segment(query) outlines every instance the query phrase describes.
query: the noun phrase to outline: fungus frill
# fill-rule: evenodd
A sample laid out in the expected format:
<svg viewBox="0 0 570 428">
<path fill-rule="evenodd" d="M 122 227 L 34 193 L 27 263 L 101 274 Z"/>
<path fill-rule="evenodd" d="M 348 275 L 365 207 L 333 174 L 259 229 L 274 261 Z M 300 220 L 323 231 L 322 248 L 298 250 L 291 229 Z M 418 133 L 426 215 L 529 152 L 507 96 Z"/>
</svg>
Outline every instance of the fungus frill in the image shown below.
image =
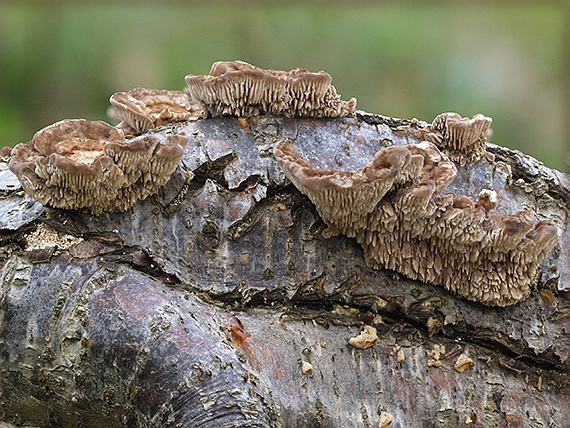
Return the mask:
<svg viewBox="0 0 570 428">
<path fill-rule="evenodd" d="M 183 153 L 187 140 L 183 135 L 169 136 L 162 142 L 158 137 L 148 136 L 129 141 L 125 140 L 123 133 L 112 126 L 100 121 L 87 121 L 83 119 L 68 119 L 50 125 L 36 133 L 30 142 L 19 144 L 13 149 L 9 167 L 18 178 L 26 192 L 43 204 L 51 207 L 67 209 L 87 208 L 96 214 L 106 211 L 123 211 L 132 206 L 135 202 L 155 193 L 159 187 L 165 184 L 176 167 Z"/>
<path fill-rule="evenodd" d="M 184 92 L 171 90 L 164 90 L 141 88 L 135 88 L 126 92 L 117 92 L 110 97 L 110 103 L 115 110 L 118 117 L 134 130 L 136 134 L 141 134 L 148 131 L 153 128 L 172 123 L 176 123 L 200 118 L 200 109 L 198 105 L 190 101 Z"/>
<path fill-rule="evenodd" d="M 486 191 L 476 203 L 471 197 L 441 193 L 457 174 L 454 164 L 431 143 L 425 141 L 417 145 L 395 146 L 380 150 L 373 161 L 357 171 L 320 170 L 302 158 L 290 142 L 283 140 L 275 144 L 274 153 L 275 159 L 295 186 L 309 197 L 328 226 L 325 236 L 340 232 L 356 239 L 364 248 L 366 261 L 372 268 L 390 268 L 411 278 L 440 285 L 462 297 L 491 306 L 507 306 L 523 300 L 530 294 L 530 289 L 536 278 L 538 263 L 559 240 L 561 232 L 550 220 L 538 221 L 533 213 L 526 211 L 507 216 L 487 213 L 496 206 L 496 194 Z"/>
<path fill-rule="evenodd" d="M 440 114 L 434 119 L 427 132 L 425 138 L 444 150 L 447 155 L 453 160 L 463 165 L 475 162 L 482 158 L 486 152 L 486 146 L 488 133 L 492 122 L 491 118 L 478 113 L 470 119 L 463 117 L 457 113 L 448 112 Z"/>
<path fill-rule="evenodd" d="M 213 64 L 209 75 L 187 75 L 185 79 L 187 84 L 186 91 L 192 101 L 199 102 L 203 109 L 204 117 L 229 115 L 234 116 L 249 116 L 263 114 L 271 114 L 289 117 L 343 117 L 354 113 L 356 105 L 356 98 L 343 102 L 331 83 L 333 78 L 325 71 L 313 72 L 299 68 L 289 71 L 265 70 L 241 61 L 232 62 L 217 62 Z"/>
</svg>

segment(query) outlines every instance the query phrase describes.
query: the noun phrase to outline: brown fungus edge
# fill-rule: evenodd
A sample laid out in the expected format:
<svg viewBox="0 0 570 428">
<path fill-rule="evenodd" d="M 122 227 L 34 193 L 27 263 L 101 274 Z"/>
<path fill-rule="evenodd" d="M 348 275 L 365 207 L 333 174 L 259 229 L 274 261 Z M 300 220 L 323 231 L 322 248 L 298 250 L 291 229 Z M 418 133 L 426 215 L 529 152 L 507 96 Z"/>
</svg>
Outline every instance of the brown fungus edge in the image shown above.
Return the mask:
<svg viewBox="0 0 570 428">
<path fill-rule="evenodd" d="M 491 118 L 480 114 L 476 114 L 471 118 L 463 117 L 457 113 L 451 112 L 439 114 L 428 127 L 425 133 L 425 139 L 435 144 L 440 148 L 454 161 L 462 165 L 474 163 L 486 156 L 486 147 L 492 122 Z"/>
<path fill-rule="evenodd" d="M 192 103 L 183 91 L 151 89 L 138 87 L 125 92 L 117 92 L 110 97 L 110 102 L 116 117 L 124 122 L 119 127 L 129 133 L 138 135 L 160 126 L 192 120 L 196 120 L 201 117 L 201 110 L 197 103 Z"/>
<path fill-rule="evenodd" d="M 495 194 L 482 191 L 477 202 L 469 197 L 441 193 L 458 173 L 452 161 L 432 143 L 425 141 L 418 144 L 388 147 L 377 152 L 373 161 L 356 171 L 319 170 L 301 157 L 291 142 L 283 139 L 274 146 L 274 157 L 292 183 L 315 204 L 319 213 L 328 226 L 324 233 L 326 237 L 339 233 L 355 238 L 363 247 L 366 261 L 371 267 L 392 269 L 410 278 L 441 285 L 458 296 L 490 306 L 505 306 L 517 303 L 527 298 L 537 277 L 538 264 L 557 243 L 561 235 L 559 228 L 549 220 L 538 220 L 533 212 L 523 211 L 511 215 L 503 216 L 489 212 L 496 206 Z"/>
<path fill-rule="evenodd" d="M 333 78 L 325 71 L 311 72 L 306 69 L 298 68 L 289 71 L 265 70 L 242 61 L 231 62 L 217 62 L 213 64 L 209 75 L 187 75 L 185 79 L 187 86 L 185 90 L 191 100 L 200 104 L 205 118 L 216 116 L 254 116 L 262 114 L 270 114 L 288 117 L 343 117 L 354 113 L 357 99 L 353 98 L 348 101 L 342 101 L 331 83 Z"/>
<path fill-rule="evenodd" d="M 67 119 L 48 126 L 37 132 L 31 141 L 17 145 L 12 151 L 9 166 L 21 183 L 25 191 L 45 206 L 64 209 L 88 209 L 95 214 L 111 211 L 125 211 L 137 202 L 154 193 L 167 182 L 180 160 L 188 140 L 185 134 L 171 135 L 162 141 L 159 137 L 150 135 L 132 140 L 126 140 L 121 130 L 101 121 L 88 121 L 84 119 Z"/>
</svg>

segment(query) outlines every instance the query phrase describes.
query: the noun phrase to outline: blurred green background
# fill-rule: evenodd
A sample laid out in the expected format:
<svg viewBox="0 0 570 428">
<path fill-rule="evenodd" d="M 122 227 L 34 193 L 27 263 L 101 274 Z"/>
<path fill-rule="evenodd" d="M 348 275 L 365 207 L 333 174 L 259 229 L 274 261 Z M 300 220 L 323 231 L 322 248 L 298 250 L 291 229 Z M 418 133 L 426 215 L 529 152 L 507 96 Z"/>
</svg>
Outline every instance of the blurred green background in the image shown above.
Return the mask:
<svg viewBox="0 0 570 428">
<path fill-rule="evenodd" d="M 479 112 L 494 118 L 492 142 L 529 153 L 549 166 L 564 170 L 569 149 L 568 72 L 570 9 L 567 1 L 350 1 L 165 1 L 0 1 L 0 147 L 30 140 L 36 130 L 66 117 L 109 120 L 106 114 L 110 94 L 135 87 L 182 89 L 185 74 L 207 74 L 213 61 L 240 59 L 264 68 L 287 69 L 298 67 L 328 71 L 344 100 L 357 96 L 359 109 L 390 116 L 430 120 L 443 111 L 456 111 L 467 117 Z"/>
</svg>

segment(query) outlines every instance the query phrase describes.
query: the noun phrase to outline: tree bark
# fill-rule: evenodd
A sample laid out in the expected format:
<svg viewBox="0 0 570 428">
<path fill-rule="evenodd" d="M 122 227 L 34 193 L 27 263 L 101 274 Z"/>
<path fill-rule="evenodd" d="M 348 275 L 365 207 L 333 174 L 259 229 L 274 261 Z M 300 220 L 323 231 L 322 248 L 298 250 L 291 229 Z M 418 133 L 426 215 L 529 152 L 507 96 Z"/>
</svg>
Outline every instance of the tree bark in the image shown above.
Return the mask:
<svg viewBox="0 0 570 428">
<path fill-rule="evenodd" d="M 438 286 L 409 280 L 394 272 L 368 268 L 358 243 L 343 236 L 324 239 L 320 232 L 326 227 L 310 201 L 290 184 L 272 158 L 272 146 L 285 137 L 322 166 L 356 169 L 369 162 L 382 146 L 416 141 L 405 131 L 410 122 L 359 112 L 355 118 L 321 120 L 275 118 L 217 118 L 161 128 L 155 133 L 185 133 L 191 137 L 179 168 L 164 188 L 126 212 L 94 216 L 87 212 L 47 209 L 25 195 L 5 164 L 0 164 L 0 420 L 10 424 L 49 427 L 106 426 L 267 427 L 379 427 L 441 427 L 566 426 L 570 418 L 569 355 L 570 286 L 569 177 L 515 151 L 489 144 L 490 158 L 462 168 L 447 192 L 474 197 L 485 187 L 499 193 L 497 212 L 504 215 L 531 208 L 539 218 L 550 218 L 564 231 L 560 242 L 542 262 L 537 288 L 525 302 L 505 308 L 492 308 L 458 298 Z M 347 344 L 366 325 L 377 328 L 378 342 L 363 350 Z"/>
</svg>

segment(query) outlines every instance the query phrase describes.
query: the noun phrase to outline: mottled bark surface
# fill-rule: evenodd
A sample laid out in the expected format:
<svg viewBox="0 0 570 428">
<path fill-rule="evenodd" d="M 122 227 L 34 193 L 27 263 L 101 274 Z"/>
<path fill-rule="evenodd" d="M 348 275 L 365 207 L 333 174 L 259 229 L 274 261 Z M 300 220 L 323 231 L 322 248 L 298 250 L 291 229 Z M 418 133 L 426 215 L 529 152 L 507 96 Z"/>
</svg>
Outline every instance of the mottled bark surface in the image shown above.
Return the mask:
<svg viewBox="0 0 570 428">
<path fill-rule="evenodd" d="M 280 138 L 292 138 L 301 155 L 323 168 L 356 169 L 366 164 L 382 146 L 415 142 L 404 121 L 360 113 L 354 119 L 312 120 L 265 117 L 254 119 L 216 118 L 155 130 L 159 137 L 184 131 L 192 137 L 179 168 L 161 192 L 125 212 L 101 215 L 46 209 L 23 194 L 13 175 L 0 163 L 0 420 L 13 424 L 47 427 L 105 426 L 274 427 L 377 427 L 386 413 L 393 415 L 392 427 L 520 426 L 565 427 L 570 417 L 569 357 L 570 283 L 569 179 L 526 156 L 497 146 L 488 147 L 494 157 L 463 168 L 447 191 L 474 197 L 485 187 L 499 194 L 498 213 L 507 215 L 522 209 L 534 210 L 540 218 L 553 219 L 564 232 L 561 241 L 542 263 L 538 285 L 528 300 L 508 308 L 491 308 L 457 298 L 440 287 L 409 280 L 392 272 L 367 268 L 359 244 L 342 236 L 326 239 L 320 235 L 325 226 L 310 201 L 285 179 L 272 157 L 272 147 Z M 376 327 L 379 338 L 375 346 L 359 350 L 347 344 L 366 325 Z M 464 372 L 456 371 L 455 363 L 462 354 L 474 362 Z"/>
</svg>

